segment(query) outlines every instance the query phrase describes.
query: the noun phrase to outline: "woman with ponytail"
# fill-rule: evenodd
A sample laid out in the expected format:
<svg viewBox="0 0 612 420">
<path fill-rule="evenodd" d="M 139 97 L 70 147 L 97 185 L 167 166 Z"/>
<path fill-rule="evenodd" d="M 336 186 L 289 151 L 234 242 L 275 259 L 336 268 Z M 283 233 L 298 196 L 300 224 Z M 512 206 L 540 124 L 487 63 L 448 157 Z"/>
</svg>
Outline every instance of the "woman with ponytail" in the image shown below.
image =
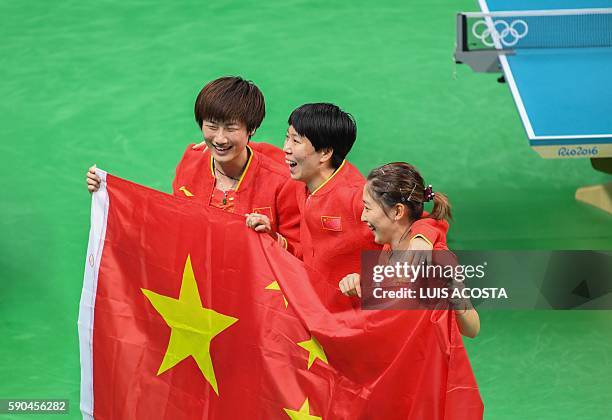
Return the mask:
<svg viewBox="0 0 612 420">
<path fill-rule="evenodd" d="M 363 193 L 363 199 L 364 209 L 361 216 L 361 220 L 366 223 L 374 235 L 376 243 L 384 245 L 384 250 L 391 251 L 407 251 L 412 226 L 414 222 L 426 217 L 447 221 L 451 219 L 451 207 L 447 197 L 443 193 L 433 191 L 431 184 L 426 187 L 422 177 L 414 166 L 401 162 L 387 164 L 375 169 L 370 172 Z M 459 308 L 455 311 L 460 332 L 464 335 L 473 338 L 478 334 L 480 327 L 479 315 L 469 302 L 460 302 Z M 339 282 L 340 290 L 347 296 L 361 296 L 360 278 L 359 274 L 354 273 L 346 276 Z M 432 244 L 434 250 L 449 250 L 445 242 L 437 242 Z M 427 214 L 424 210 L 424 203 L 433 201 L 433 208 L 431 214 Z"/>
</svg>

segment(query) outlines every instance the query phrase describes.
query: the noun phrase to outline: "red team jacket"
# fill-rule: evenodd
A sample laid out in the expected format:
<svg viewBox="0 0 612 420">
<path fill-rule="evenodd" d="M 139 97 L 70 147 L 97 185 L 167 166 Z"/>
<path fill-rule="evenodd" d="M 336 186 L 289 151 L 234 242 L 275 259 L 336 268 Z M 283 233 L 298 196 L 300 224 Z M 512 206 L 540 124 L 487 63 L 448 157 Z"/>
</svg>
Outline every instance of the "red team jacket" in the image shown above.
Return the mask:
<svg viewBox="0 0 612 420">
<path fill-rule="evenodd" d="M 257 213 L 264 214 L 270 218 L 273 229 L 282 235 L 286 240 L 280 241 L 287 249 L 295 255 L 300 256 L 299 243 L 299 232 L 300 216 L 296 198 L 296 190 L 297 182 L 291 180 L 287 167 L 249 147 L 251 154 L 247 166 L 232 195 L 234 211 L 236 214 Z M 209 206 L 215 184 L 215 178 L 212 166 L 212 156 L 208 150 L 192 150 L 192 145 L 189 145 L 176 169 L 176 174 L 172 184 L 174 195 L 190 199 L 199 200 Z"/>
</svg>

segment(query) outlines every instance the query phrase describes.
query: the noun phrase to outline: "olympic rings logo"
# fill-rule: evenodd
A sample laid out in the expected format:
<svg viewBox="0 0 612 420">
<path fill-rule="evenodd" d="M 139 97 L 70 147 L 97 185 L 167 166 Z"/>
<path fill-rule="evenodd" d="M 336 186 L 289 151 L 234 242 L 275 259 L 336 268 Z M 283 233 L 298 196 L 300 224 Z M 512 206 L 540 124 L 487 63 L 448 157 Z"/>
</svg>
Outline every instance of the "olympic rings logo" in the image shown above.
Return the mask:
<svg viewBox="0 0 612 420">
<path fill-rule="evenodd" d="M 528 33 L 528 25 L 524 20 L 520 19 L 515 20 L 510 24 L 504 20 L 496 20 L 489 24 L 484 19 L 475 23 L 472 27 L 472 32 L 475 37 L 481 40 L 483 44 L 489 47 L 494 47 L 498 42 L 504 46 L 511 47 L 517 44 L 519 40 L 525 37 Z"/>
</svg>

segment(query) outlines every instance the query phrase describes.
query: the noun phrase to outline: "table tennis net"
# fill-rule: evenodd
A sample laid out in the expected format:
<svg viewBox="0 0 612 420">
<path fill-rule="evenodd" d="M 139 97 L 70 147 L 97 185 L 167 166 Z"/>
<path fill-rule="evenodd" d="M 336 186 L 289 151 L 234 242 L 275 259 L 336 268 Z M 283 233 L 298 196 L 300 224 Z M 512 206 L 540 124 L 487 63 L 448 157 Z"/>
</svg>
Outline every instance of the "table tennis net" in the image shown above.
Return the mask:
<svg viewBox="0 0 612 420">
<path fill-rule="evenodd" d="M 468 50 L 494 49 L 509 50 L 532 48 L 587 48 L 612 47 L 612 9 L 568 9 L 566 10 L 527 11 L 494 12 L 488 13 L 462 13 L 464 41 Z"/>
</svg>

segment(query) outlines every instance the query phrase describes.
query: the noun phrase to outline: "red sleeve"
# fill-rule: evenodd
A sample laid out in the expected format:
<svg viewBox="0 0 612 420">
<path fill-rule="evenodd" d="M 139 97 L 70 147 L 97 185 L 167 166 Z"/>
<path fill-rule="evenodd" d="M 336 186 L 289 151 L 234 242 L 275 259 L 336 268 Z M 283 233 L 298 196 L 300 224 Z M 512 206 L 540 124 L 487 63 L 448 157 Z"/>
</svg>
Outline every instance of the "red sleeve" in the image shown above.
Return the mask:
<svg viewBox="0 0 612 420">
<path fill-rule="evenodd" d="M 181 177 L 183 170 L 183 164 L 186 155 L 191 149 L 194 144 L 189 144 L 186 149 L 184 153 L 175 170 L 175 176 L 172 182 L 172 186 L 173 196 L 184 197 L 184 194 L 178 189 L 185 184 L 182 181 Z"/>
<path fill-rule="evenodd" d="M 301 186 L 298 182 L 288 179 L 282 186 L 276 198 L 276 204 L 278 219 L 277 223 L 278 227 L 278 233 L 282 236 L 281 241 L 287 250 L 298 258 L 302 259 L 302 252 L 299 239 L 300 233 L 300 222 L 301 218 L 297 198 L 297 189 Z"/>
<path fill-rule="evenodd" d="M 428 217 L 430 215 L 425 211 L 422 218 L 413 223 L 411 229 L 412 237 L 420 235 L 430 242 L 433 247 L 437 242 L 446 243 L 446 237 L 449 227 L 447 220 L 438 220 Z"/>
</svg>

